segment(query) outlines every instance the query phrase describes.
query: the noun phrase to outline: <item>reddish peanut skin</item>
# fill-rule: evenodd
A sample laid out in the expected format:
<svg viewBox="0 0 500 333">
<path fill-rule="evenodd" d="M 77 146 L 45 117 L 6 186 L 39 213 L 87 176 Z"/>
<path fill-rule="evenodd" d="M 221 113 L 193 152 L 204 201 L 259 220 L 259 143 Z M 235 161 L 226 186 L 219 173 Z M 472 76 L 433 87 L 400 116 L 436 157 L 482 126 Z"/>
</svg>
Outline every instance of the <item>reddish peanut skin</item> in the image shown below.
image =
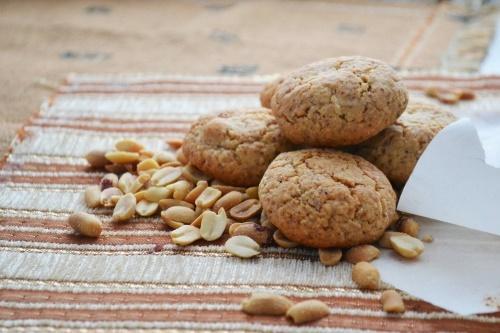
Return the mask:
<svg viewBox="0 0 500 333">
<path fill-rule="evenodd" d="M 260 212 L 262 208 L 261 204 L 260 204 L 259 200 L 255 199 L 248 199 L 231 208 L 229 212 L 230 216 L 237 221 L 245 221 L 249 219 Z"/>
</svg>

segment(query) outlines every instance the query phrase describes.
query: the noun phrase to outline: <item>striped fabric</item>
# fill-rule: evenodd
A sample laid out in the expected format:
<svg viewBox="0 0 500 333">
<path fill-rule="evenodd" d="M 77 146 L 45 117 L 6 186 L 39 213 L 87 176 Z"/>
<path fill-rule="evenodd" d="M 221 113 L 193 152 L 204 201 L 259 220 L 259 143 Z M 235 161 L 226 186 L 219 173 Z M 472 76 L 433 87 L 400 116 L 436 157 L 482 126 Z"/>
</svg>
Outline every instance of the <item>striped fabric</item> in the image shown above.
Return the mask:
<svg viewBox="0 0 500 333">
<path fill-rule="evenodd" d="M 0 331 L 19 332 L 103 332 L 113 328 L 116 332 L 179 332 L 183 331 L 252 332 L 344 332 L 381 331 L 428 332 L 432 331 L 467 332 L 500 332 L 500 313 L 461 317 L 404 294 L 408 312 L 399 316 L 384 314 L 379 303 L 380 291 L 367 292 L 356 289 L 351 280 L 350 265 L 343 263 L 333 268 L 320 265 L 314 250 L 266 248 L 257 260 L 242 260 L 226 255 L 222 246 L 224 239 L 211 244 L 199 243 L 182 249 L 171 244 L 168 231 L 158 218 L 137 218 L 123 226 L 111 223 L 109 209 L 87 209 L 82 201 L 85 185 L 97 183 L 103 172 L 88 171 L 83 155 L 90 149 L 109 149 L 118 138 L 134 137 L 153 149 L 166 149 L 165 138 L 182 138 L 190 123 L 201 114 L 217 109 L 259 106 L 258 91 L 270 77 L 237 78 L 152 75 L 72 75 L 20 132 L 0 170 Z M 284 318 L 244 315 L 238 306 L 244 297 L 254 290 L 273 291 L 297 300 L 316 298 L 325 301 L 331 308 L 331 316 L 305 326 L 293 326 Z M 402 73 L 414 99 L 425 99 L 420 91 L 427 86 L 436 85 L 472 88 L 479 92 L 479 98 L 471 102 L 463 102 L 452 108 L 456 112 L 471 112 L 480 108 L 498 109 L 500 98 L 500 77 L 464 76 L 435 73 L 418 74 Z M 105 227 L 103 234 L 97 241 L 76 237 L 64 221 L 73 211 L 87 211 L 100 215 Z M 164 251 L 154 250 L 164 244 Z"/>
</svg>

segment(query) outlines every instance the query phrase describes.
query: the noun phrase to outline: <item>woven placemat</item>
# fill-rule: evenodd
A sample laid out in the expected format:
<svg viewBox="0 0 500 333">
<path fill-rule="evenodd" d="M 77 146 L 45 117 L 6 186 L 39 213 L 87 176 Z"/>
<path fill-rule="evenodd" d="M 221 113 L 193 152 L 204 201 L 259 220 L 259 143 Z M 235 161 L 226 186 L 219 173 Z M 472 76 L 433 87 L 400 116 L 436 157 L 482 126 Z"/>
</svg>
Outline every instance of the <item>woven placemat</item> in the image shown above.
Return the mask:
<svg viewBox="0 0 500 333">
<path fill-rule="evenodd" d="M 228 256 L 222 247 L 223 241 L 180 248 L 171 244 L 168 231 L 159 218 L 137 218 L 125 225 L 116 225 L 110 222 L 110 209 L 86 209 L 83 199 L 83 189 L 89 184 L 97 183 L 104 173 L 88 170 L 84 155 L 89 149 L 110 149 L 117 138 L 134 137 L 152 149 L 168 149 L 164 139 L 182 137 L 192 121 L 205 112 L 218 109 L 259 105 L 258 92 L 269 77 L 242 78 L 153 75 L 72 75 L 19 133 L 0 171 L 0 331 L 21 332 L 71 331 L 98 332 L 114 329 L 121 332 L 240 331 L 272 332 L 401 331 L 424 332 L 437 331 L 498 332 L 500 328 L 500 313 L 465 317 L 454 314 L 404 294 L 407 311 L 401 316 L 386 315 L 379 304 L 380 291 L 367 292 L 356 289 L 351 280 L 350 264 L 342 263 L 334 267 L 324 267 L 318 262 L 316 251 L 305 249 L 266 248 L 257 260 L 243 260 Z M 240 311 L 240 301 L 254 290 L 268 290 L 290 296 L 293 300 L 319 298 L 331 307 L 331 316 L 305 326 L 293 326 L 283 318 L 248 316 Z M 473 88 L 479 93 L 476 100 L 458 104 L 450 109 L 495 108 L 500 100 L 500 77 L 402 73 L 413 99 L 425 99 L 420 91 L 429 84 Z M 74 211 L 88 211 L 100 215 L 105 227 L 101 238 L 93 240 L 75 236 L 64 220 Z"/>
</svg>

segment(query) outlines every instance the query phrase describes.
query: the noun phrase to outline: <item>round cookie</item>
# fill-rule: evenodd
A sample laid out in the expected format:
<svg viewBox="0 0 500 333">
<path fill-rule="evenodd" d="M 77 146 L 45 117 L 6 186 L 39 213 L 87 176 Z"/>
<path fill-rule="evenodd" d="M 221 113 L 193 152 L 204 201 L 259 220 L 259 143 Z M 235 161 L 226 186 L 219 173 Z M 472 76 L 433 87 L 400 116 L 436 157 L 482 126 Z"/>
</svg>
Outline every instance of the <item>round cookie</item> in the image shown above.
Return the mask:
<svg viewBox="0 0 500 333">
<path fill-rule="evenodd" d="M 403 187 L 413 170 L 418 160 L 425 149 L 430 142 L 438 132 L 456 119 L 453 114 L 434 105 L 417 103 L 410 103 L 405 111 L 395 123 L 384 130 L 376 136 L 361 144 L 360 148 L 355 152 L 374 164 L 383 171 L 392 183 L 397 187 Z"/>
<path fill-rule="evenodd" d="M 288 238 L 303 245 L 320 248 L 335 247 L 349 247 L 373 242 L 380 238 L 386 228 L 397 218 L 396 207 L 396 195 L 385 175 L 373 165 L 360 157 L 339 151 L 316 149 L 307 149 L 282 153 L 270 164 L 259 185 L 259 195 L 264 211 L 270 222 L 274 225 Z"/>
<path fill-rule="evenodd" d="M 264 85 L 263 89 L 261 90 L 260 97 L 260 101 L 262 106 L 269 109 L 271 108 L 271 100 L 273 96 L 278 85 L 283 81 L 283 77 L 278 77 L 278 78 Z"/>
<path fill-rule="evenodd" d="M 269 164 L 278 154 L 289 149 L 289 144 L 282 134 L 275 118 L 268 109 L 258 108 L 254 109 L 246 109 L 225 111 L 215 115 L 211 115 L 202 117 L 192 125 L 184 140 L 183 151 L 190 163 L 205 173 L 227 184 L 237 186 L 252 186 L 257 185 Z"/>
<path fill-rule="evenodd" d="M 408 92 L 396 73 L 389 65 L 376 60 L 364 57 L 341 57 L 328 59 L 307 65 L 294 71 L 283 77 L 283 81 L 276 87 L 271 102 L 271 107 L 285 136 L 293 143 L 314 146 L 337 147 L 358 144 L 375 135 L 393 123 L 404 110 L 408 102 Z"/>
</svg>

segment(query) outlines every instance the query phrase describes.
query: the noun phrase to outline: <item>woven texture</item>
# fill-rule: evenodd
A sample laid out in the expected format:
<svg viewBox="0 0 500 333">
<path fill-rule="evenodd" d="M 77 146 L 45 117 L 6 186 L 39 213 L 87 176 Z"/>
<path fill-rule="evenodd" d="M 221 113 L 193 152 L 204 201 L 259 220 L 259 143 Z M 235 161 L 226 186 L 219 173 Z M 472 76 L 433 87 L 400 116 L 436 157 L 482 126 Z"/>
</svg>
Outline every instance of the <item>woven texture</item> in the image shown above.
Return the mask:
<svg viewBox="0 0 500 333">
<path fill-rule="evenodd" d="M 324 267 L 318 261 L 315 250 L 267 247 L 256 260 L 241 260 L 227 255 L 222 247 L 223 241 L 180 248 L 171 244 L 168 231 L 159 218 L 139 218 L 120 226 L 111 223 L 109 209 L 86 209 L 83 200 L 83 187 L 98 182 L 103 173 L 87 170 L 84 154 L 91 149 L 110 149 L 117 138 L 134 137 L 153 149 L 168 149 L 164 141 L 169 138 L 182 138 L 191 121 L 207 111 L 227 108 L 259 105 L 258 92 L 269 77 L 235 78 L 150 75 L 125 75 L 105 76 L 82 75 L 69 77 L 55 96 L 41 106 L 41 111 L 20 132 L 0 170 L 0 330 L 16 332 L 72 331 L 99 332 L 112 328 L 119 332 L 238 331 L 275 332 L 396 331 L 428 332 L 437 331 L 499 332 L 500 314 L 461 317 L 404 294 L 408 312 L 401 316 L 386 316 L 379 303 L 380 291 L 366 292 L 356 289 L 351 280 L 350 265 L 343 263 L 335 267 Z M 240 301 L 254 290 L 271 290 L 295 299 L 319 298 L 330 306 L 332 315 L 306 326 L 293 326 L 283 318 L 247 316 L 240 311 Z M 474 88 L 480 95 L 475 101 L 460 103 L 451 110 L 495 109 L 500 99 L 500 77 L 458 76 L 402 73 L 414 100 L 423 99 L 421 91 L 425 86 L 438 85 Z M 72 211 L 90 211 L 101 216 L 105 226 L 104 234 L 96 241 L 75 236 L 64 220 Z M 162 252 L 153 251 L 158 244 L 166 246 Z"/>
</svg>

